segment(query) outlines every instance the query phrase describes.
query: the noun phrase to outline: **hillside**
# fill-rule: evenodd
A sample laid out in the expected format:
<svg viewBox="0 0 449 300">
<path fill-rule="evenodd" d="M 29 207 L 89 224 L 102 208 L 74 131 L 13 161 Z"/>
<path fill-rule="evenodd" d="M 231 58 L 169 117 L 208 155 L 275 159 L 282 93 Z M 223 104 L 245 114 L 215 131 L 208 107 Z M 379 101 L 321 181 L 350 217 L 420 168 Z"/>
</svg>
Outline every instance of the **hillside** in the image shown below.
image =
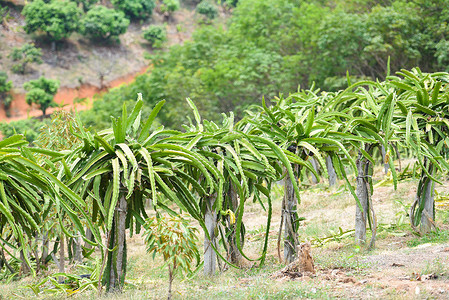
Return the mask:
<svg viewBox="0 0 449 300">
<path fill-rule="evenodd" d="M 438 0 L 395 1 L 363 0 L 309 1 L 287 0 L 202 1 L 209 4 L 207 12 L 214 6 L 219 16 L 211 22 L 195 11 L 198 0 L 183 0 L 179 11 L 174 12 L 174 21 L 168 22 L 169 39 L 166 45 L 173 45 L 158 52 L 150 48 L 139 35 L 140 27 L 164 21 L 156 6 L 152 19 L 141 21 L 132 21 L 128 32 L 120 36 L 120 43 L 99 46 L 74 32 L 57 52 L 61 61 L 70 60 L 72 72 L 54 64 L 63 86 L 73 87 L 83 83 L 88 87 L 105 87 L 110 79 L 126 77 L 147 64 L 153 68 L 133 83 L 99 97 L 99 104 L 87 104 L 96 111 L 87 114 L 85 122 L 99 130 L 126 100 L 136 99 L 136 93 L 142 93 L 145 103 L 153 107 L 158 101 L 165 100 L 171 108 L 157 117 L 162 125 L 172 128 L 178 128 L 194 116 L 185 113 L 190 110 L 185 99 L 192 98 L 203 117 L 219 122 L 221 113 L 233 111 L 238 119 L 242 118 L 246 109 L 260 102 L 262 98 L 269 99 L 289 94 L 301 88 L 318 86 L 325 91 L 335 91 L 346 88 L 349 83 L 367 79 L 382 80 L 400 70 L 418 67 L 425 72 L 448 71 L 449 27 L 449 2 Z M 46 65 L 33 65 L 34 73 L 27 75 L 37 77 L 43 69 L 53 69 L 51 63 L 55 61 L 50 44 L 46 43 Z M 25 79 L 18 79 L 8 71 L 19 91 Z M 12 125 L 3 131 L 9 134 L 15 130 Z M 146 60 L 141 56 L 146 50 L 149 54 Z M 18 131 L 24 133 L 22 125 L 17 125 Z M 2 57 L 2 65 L 11 65 Z M 22 32 L 22 37 L 32 38 Z M 34 109 L 35 116 L 39 115 L 39 111 Z M 104 76 L 102 85 L 100 76 Z"/>
<path fill-rule="evenodd" d="M 90 98 L 95 94 L 120 84 L 129 82 L 129 79 L 146 71 L 149 62 L 145 58 L 146 53 L 151 54 L 156 50 L 142 36 L 143 30 L 151 25 L 161 25 L 166 28 L 167 39 L 162 48 L 167 49 L 173 45 L 182 43 L 191 38 L 191 34 L 201 21 L 196 12 L 194 3 L 181 2 L 181 8 L 168 17 L 159 11 L 160 4 L 155 8 L 151 17 L 144 20 L 132 20 L 126 32 L 119 36 L 118 41 L 110 40 L 103 41 L 89 39 L 76 32 L 71 34 L 69 38 L 56 42 L 55 49 L 52 49 L 52 42 L 43 34 L 26 34 L 23 29 L 25 22 L 24 18 L 21 14 L 25 1 L 0 1 L 1 8 L 7 8 L 3 22 L 0 26 L 0 71 L 6 72 L 13 85 L 13 90 L 16 99 L 11 106 L 11 119 L 25 118 L 29 115 L 33 115 L 33 110 L 26 112 L 27 106 L 24 100 L 24 83 L 42 76 L 59 80 L 62 92 L 55 99 L 57 103 L 72 104 L 75 98 Z M 11 71 L 14 62 L 9 56 L 13 48 L 20 47 L 27 43 L 34 43 L 37 48 L 42 48 L 42 64 L 31 63 L 24 74 L 17 74 Z M 111 8 L 114 6 L 108 1 L 102 1 L 101 4 Z M 0 118 L 5 119 L 6 115 L 0 112 Z M 34 115 L 39 115 L 39 110 L 35 108 Z M 222 17 L 226 16 L 222 13 Z"/>
</svg>

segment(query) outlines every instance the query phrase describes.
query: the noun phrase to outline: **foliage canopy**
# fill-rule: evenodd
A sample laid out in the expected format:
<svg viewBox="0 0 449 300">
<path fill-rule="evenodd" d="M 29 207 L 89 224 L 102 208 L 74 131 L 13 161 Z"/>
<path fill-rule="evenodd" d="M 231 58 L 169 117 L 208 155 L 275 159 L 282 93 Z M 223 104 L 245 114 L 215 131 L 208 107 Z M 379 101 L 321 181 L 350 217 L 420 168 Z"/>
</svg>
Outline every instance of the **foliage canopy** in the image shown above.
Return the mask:
<svg viewBox="0 0 449 300">
<path fill-rule="evenodd" d="M 125 16 L 123 12 L 108 8 L 104 6 L 96 6 L 89 10 L 84 17 L 80 20 L 80 30 L 83 34 L 91 37 L 92 38 L 101 38 L 103 39 L 116 38 L 120 35 L 126 32 L 127 29 L 130 22 Z"/>
<path fill-rule="evenodd" d="M 160 5 L 160 10 L 162 13 L 166 13 L 170 14 L 180 9 L 180 4 L 179 0 L 162 0 L 162 2 Z"/>
<path fill-rule="evenodd" d="M 94 5 L 99 1 L 97 0 L 71 0 L 69 1 L 73 1 L 78 4 L 76 5 L 81 5 L 83 9 L 84 12 L 88 12 L 92 7 Z"/>
<path fill-rule="evenodd" d="M 46 2 L 42 0 L 36 0 L 27 4 L 22 11 L 23 16 L 24 15 L 26 24 L 24 29 L 27 33 L 31 33 L 39 31 L 45 32 L 50 38 L 57 41 L 70 36 L 70 34 L 78 29 L 81 11 L 75 3 L 58 0 L 51 0 Z"/>
<path fill-rule="evenodd" d="M 8 56 L 16 63 L 12 67 L 12 71 L 15 73 L 25 74 L 27 65 L 34 62 L 38 64 L 42 64 L 42 49 L 38 48 L 32 43 L 27 43 L 19 47 L 14 47 Z"/>
<path fill-rule="evenodd" d="M 202 2 L 198 4 L 196 9 L 199 14 L 203 15 L 209 19 L 213 19 L 217 17 L 218 13 L 218 10 L 216 6 L 212 2 L 207 0 L 203 0 Z"/>
<path fill-rule="evenodd" d="M 225 29 L 217 25 L 205 25 L 195 31 L 192 40 L 163 52 L 156 53 L 149 57 L 154 68 L 129 87 L 123 88 L 124 99 L 130 99 L 139 90 L 151 105 L 164 98 L 174 109 L 160 114 L 163 124 L 176 128 L 186 121 L 185 111 L 189 108 L 183 99 L 190 97 L 194 100 L 200 112 L 205 118 L 215 120 L 221 112 L 234 111 L 239 119 L 248 107 L 257 103 L 262 96 L 270 100 L 280 93 L 287 95 L 300 87 L 308 87 L 314 82 L 328 91 L 336 91 L 347 87 L 346 72 L 350 73 L 351 81 L 370 79 L 384 79 L 387 72 L 386 66 L 389 57 L 392 72 L 419 66 L 423 71 L 446 70 L 448 60 L 448 45 L 444 37 L 449 33 L 447 27 L 440 25 L 449 22 L 446 12 L 449 8 L 449 4 L 444 1 L 435 2 L 423 1 L 412 2 L 399 0 L 379 2 L 375 1 L 336 1 L 334 5 L 321 1 L 277 0 L 245 0 L 238 3 Z"/>
<path fill-rule="evenodd" d="M 111 0 L 112 4 L 118 9 L 122 10 L 125 14 L 131 18 L 141 19 L 145 19 L 151 16 L 152 12 L 155 7 L 155 2 L 152 0 Z"/>
<path fill-rule="evenodd" d="M 146 29 L 144 30 L 142 35 L 144 39 L 148 41 L 150 45 L 156 48 L 158 48 L 162 47 L 163 42 L 167 41 L 167 36 L 165 27 L 160 25 L 151 25 Z"/>
<path fill-rule="evenodd" d="M 45 117 L 47 108 L 51 107 L 55 107 L 57 105 L 54 101 L 54 96 L 57 92 L 59 87 L 59 81 L 45 78 L 46 77 L 41 77 L 36 80 L 32 80 L 24 84 L 24 88 L 27 92 L 26 96 L 26 100 L 29 105 L 33 103 L 37 104 L 40 107 Z"/>
<path fill-rule="evenodd" d="M 12 88 L 12 81 L 8 81 L 8 77 L 6 73 L 2 71 L 0 71 L 0 102 L 2 102 L 6 109 L 10 104 L 12 100 L 12 97 L 10 93 Z"/>
</svg>

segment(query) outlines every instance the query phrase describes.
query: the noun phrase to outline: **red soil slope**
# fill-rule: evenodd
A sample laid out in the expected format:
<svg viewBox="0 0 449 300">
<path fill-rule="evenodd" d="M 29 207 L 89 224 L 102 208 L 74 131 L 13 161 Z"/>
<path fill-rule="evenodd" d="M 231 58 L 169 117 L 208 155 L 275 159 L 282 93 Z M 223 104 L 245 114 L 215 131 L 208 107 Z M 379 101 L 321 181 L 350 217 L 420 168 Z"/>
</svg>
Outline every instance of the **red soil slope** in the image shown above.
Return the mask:
<svg viewBox="0 0 449 300">
<path fill-rule="evenodd" d="M 106 89 L 100 89 L 99 87 L 88 84 L 84 84 L 78 87 L 74 88 L 61 87 L 55 97 L 55 102 L 69 110 L 74 109 L 78 110 L 78 111 L 90 108 L 93 96 L 100 93 L 105 92 L 109 89 L 125 84 L 131 83 L 135 77 L 146 72 L 148 67 L 145 67 L 137 72 L 120 77 L 108 83 Z M 18 93 L 13 95 L 13 101 L 10 108 L 10 117 L 7 117 L 4 109 L 0 109 L 0 121 L 6 121 L 6 122 L 40 116 L 43 114 L 37 105 L 30 106 L 26 103 L 25 94 Z M 75 99 L 82 99 L 86 97 L 86 101 L 82 101 L 82 103 L 76 103 Z M 48 114 L 58 108 L 49 108 L 47 111 Z"/>
</svg>

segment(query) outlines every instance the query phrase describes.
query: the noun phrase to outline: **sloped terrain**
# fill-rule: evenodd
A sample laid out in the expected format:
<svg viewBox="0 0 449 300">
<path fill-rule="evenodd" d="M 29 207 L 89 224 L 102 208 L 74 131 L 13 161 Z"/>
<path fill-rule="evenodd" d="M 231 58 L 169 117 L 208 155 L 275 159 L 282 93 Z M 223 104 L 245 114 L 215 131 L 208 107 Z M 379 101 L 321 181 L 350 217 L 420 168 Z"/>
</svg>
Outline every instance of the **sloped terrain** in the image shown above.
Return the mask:
<svg viewBox="0 0 449 300">
<path fill-rule="evenodd" d="M 20 12 L 22 7 L 6 3 L 10 7 L 9 16 L 0 28 L 0 62 L 3 70 L 7 72 L 9 77 L 13 82 L 16 92 L 22 92 L 22 84 L 43 75 L 51 78 L 60 80 L 61 86 L 73 88 L 82 84 L 89 84 L 99 87 L 112 80 L 140 70 L 148 64 L 143 54 L 154 51 L 141 36 L 142 30 L 152 24 L 162 24 L 166 23 L 168 39 L 167 46 L 180 43 L 190 38 L 195 26 L 194 11 L 185 7 L 174 13 L 167 23 L 162 14 L 155 10 L 151 18 L 143 22 L 133 20 L 125 34 L 121 35 L 119 42 L 111 41 L 92 41 L 76 33 L 72 34 L 70 38 L 57 43 L 55 51 L 51 50 L 51 42 L 41 35 L 27 35 L 22 28 L 25 24 Z M 11 73 L 10 69 L 13 63 L 8 57 L 12 47 L 19 47 L 25 43 L 34 42 L 37 47 L 42 48 L 44 63 L 40 65 L 32 64 L 27 74 L 23 75 Z"/>
</svg>

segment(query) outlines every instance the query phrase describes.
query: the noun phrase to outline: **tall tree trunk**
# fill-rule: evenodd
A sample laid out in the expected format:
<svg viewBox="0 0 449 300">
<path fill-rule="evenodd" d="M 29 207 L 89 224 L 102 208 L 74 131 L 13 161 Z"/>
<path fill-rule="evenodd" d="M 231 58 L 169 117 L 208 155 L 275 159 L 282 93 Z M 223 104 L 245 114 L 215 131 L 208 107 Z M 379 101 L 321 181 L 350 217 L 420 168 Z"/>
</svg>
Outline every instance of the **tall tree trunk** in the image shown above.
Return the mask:
<svg viewBox="0 0 449 300">
<path fill-rule="evenodd" d="M 60 235 L 59 256 L 59 271 L 60 273 L 64 273 L 65 271 L 65 248 L 64 246 L 65 242 L 64 235 L 62 234 Z M 63 281 L 63 277 L 61 275 L 58 280 L 61 282 Z"/>
<path fill-rule="evenodd" d="M 212 246 L 216 247 L 216 242 L 215 229 L 217 225 L 217 213 L 212 208 L 217 196 L 218 195 L 214 194 L 205 199 L 206 201 L 205 225 L 210 238 L 208 238 L 205 232 L 204 251 L 204 274 L 207 276 L 214 275 L 216 270 L 216 259 L 217 259 L 215 251 Z"/>
<path fill-rule="evenodd" d="M 118 287 L 117 288 L 116 275 L 116 250 L 113 251 L 109 251 L 108 254 L 107 263 L 105 271 L 105 276 L 103 276 L 105 281 L 106 287 L 106 291 L 109 292 L 115 292 Z M 116 237 L 117 239 L 117 225 L 116 227 L 117 222 L 116 217 L 114 221 L 113 219 L 113 223 L 111 231 L 111 237 L 109 247 L 109 249 L 115 249 L 117 242 Z"/>
<path fill-rule="evenodd" d="M 335 185 L 337 180 L 337 175 L 335 169 L 333 165 L 332 159 L 330 155 L 329 154 L 326 158 L 326 167 L 328 172 L 329 178 L 329 187 L 331 187 Z"/>
<path fill-rule="evenodd" d="M 361 208 L 357 203 L 356 207 L 355 228 L 355 240 L 357 244 L 364 244 L 366 241 L 366 225 L 367 215 L 369 207 L 368 200 L 369 194 L 368 188 L 366 182 L 366 164 L 369 163 L 360 153 L 356 162 L 357 170 L 357 178 L 356 195 L 360 202 Z"/>
<path fill-rule="evenodd" d="M 61 233 L 59 249 L 59 257 L 60 255 L 59 264 L 59 272 L 63 273 L 64 271 L 65 273 L 65 248 L 64 237 Z"/>
<path fill-rule="evenodd" d="M 126 224 L 127 206 L 127 202 L 124 196 L 120 199 L 118 215 L 119 216 L 118 221 L 117 244 L 118 244 L 117 259 L 117 278 L 119 286 L 119 290 L 121 291 L 123 287 L 126 273 Z"/>
<path fill-rule="evenodd" d="M 241 260 L 242 256 L 237 246 L 236 239 L 236 223 L 232 224 L 234 225 L 230 225 L 232 232 L 230 235 L 228 240 L 229 244 L 228 254 L 231 262 L 236 265 L 239 265 Z M 230 185 L 229 192 L 229 196 L 231 200 L 231 204 L 232 206 L 231 210 L 235 213 L 235 217 L 238 218 L 238 211 L 239 201 L 238 196 L 232 183 Z"/>
<path fill-rule="evenodd" d="M 73 257 L 74 249 L 75 249 L 73 241 L 74 239 L 70 237 L 67 237 L 66 240 L 67 251 L 68 259 L 70 263 L 73 263 Z"/>
<path fill-rule="evenodd" d="M 382 157 L 384 168 L 384 173 L 387 174 L 389 169 L 389 165 L 390 164 L 386 163 L 386 150 L 383 144 L 381 147 Z"/>
<path fill-rule="evenodd" d="M 105 284 L 107 292 L 121 292 L 123 288 L 126 274 L 126 261 L 127 257 L 126 240 L 126 226 L 127 202 L 125 198 L 121 197 L 117 206 L 114 217 L 108 249 L 117 249 L 108 253 L 106 266 L 103 277 L 103 284 Z"/>
<path fill-rule="evenodd" d="M 169 270 L 169 283 L 168 296 L 168 300 L 171 300 L 172 298 L 172 284 L 174 277 L 174 266 L 173 269 L 170 265 L 168 266 Z"/>
<path fill-rule="evenodd" d="M 312 157 L 310 158 L 311 162 L 311 163 L 315 171 L 318 173 L 318 165 L 316 160 Z M 311 175 L 312 179 L 312 183 L 315 184 L 316 184 L 320 181 L 319 180 L 313 173 Z"/>
<path fill-rule="evenodd" d="M 74 261 L 80 263 L 82 262 L 82 249 L 81 244 L 82 240 L 81 237 L 76 237 L 73 239 L 74 247 Z"/>
<path fill-rule="evenodd" d="M 432 231 L 435 227 L 434 222 L 435 218 L 434 211 L 434 182 L 429 178 L 427 178 L 427 182 L 424 184 L 424 188 L 425 192 L 419 195 L 424 199 L 420 200 L 424 202 L 424 208 L 421 215 L 420 232 L 423 233 L 428 233 Z M 433 174 L 433 167 L 431 164 L 428 169 L 430 174 Z"/>
<path fill-rule="evenodd" d="M 22 262 L 21 264 L 21 268 L 22 274 L 26 274 L 30 273 L 31 270 L 29 266 L 26 262 L 24 252 L 23 250 L 20 250 L 20 258 Z M 21 243 L 18 243 L 19 247 L 21 246 Z"/>
<path fill-rule="evenodd" d="M 430 177 L 422 169 L 416 196 L 415 201 L 412 205 L 410 211 L 410 220 L 413 230 L 418 231 L 421 233 L 427 233 L 431 231 L 436 228 L 434 221 L 435 217 L 434 188 L 434 183 Z M 426 168 L 428 173 L 433 175 L 434 171 L 434 167 L 429 160 L 425 156 L 424 160 L 423 167 Z"/>
<path fill-rule="evenodd" d="M 287 175 L 284 180 L 284 206 L 282 211 L 284 223 L 284 259 L 287 264 L 293 262 L 296 256 L 296 252 L 298 244 L 299 244 L 297 232 L 298 225 L 297 220 L 298 219 L 297 210 L 298 200 L 294 191 L 293 185 L 291 180 Z M 299 168 L 296 165 L 295 168 Z"/>
<path fill-rule="evenodd" d="M 42 255 L 40 260 L 43 265 L 46 265 L 47 263 L 47 258 L 49 254 L 48 252 L 49 246 L 48 232 L 46 230 L 42 235 Z"/>
<path fill-rule="evenodd" d="M 86 233 L 86 239 L 90 240 L 91 242 L 93 238 L 93 236 L 92 231 L 88 228 L 87 227 L 85 231 Z M 92 245 L 86 242 L 85 241 L 84 247 L 88 249 L 91 249 L 92 247 Z"/>
<path fill-rule="evenodd" d="M 4 250 L 3 249 L 4 245 L 3 244 L 0 248 L 0 256 L 4 264 L 11 274 L 17 273 L 16 272 L 9 264 L 4 254 Z"/>
<path fill-rule="evenodd" d="M 39 255 L 39 247 L 37 246 L 33 248 L 34 254 L 34 256 L 36 264 L 36 274 L 39 273 L 41 265 L 41 259 Z M 38 233 L 36 233 L 35 237 L 35 241 L 36 245 L 38 245 L 40 238 Z"/>
</svg>

